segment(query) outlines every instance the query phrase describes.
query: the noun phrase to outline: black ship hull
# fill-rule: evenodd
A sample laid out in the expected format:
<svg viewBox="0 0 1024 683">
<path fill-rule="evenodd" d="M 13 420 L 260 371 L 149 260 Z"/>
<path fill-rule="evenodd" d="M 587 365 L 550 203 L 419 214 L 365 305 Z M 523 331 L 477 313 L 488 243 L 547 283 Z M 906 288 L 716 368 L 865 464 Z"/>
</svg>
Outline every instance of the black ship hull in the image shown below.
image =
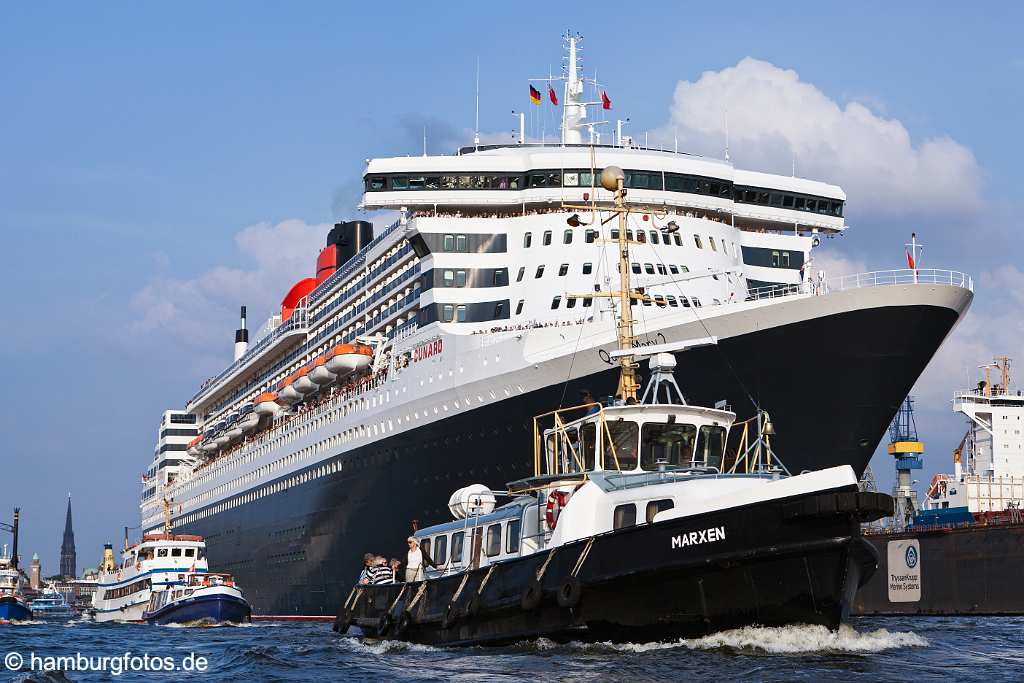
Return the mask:
<svg viewBox="0 0 1024 683">
<path fill-rule="evenodd" d="M 176 523 L 178 532 L 200 534 L 207 539 L 210 567 L 233 573 L 244 588 L 256 615 L 332 616 L 353 585 L 365 551 L 400 556 L 413 519 L 424 526 L 450 518 L 445 502 L 453 491 L 471 483 L 483 483 L 499 490 L 506 482 L 532 475 L 532 418 L 557 406 L 575 404 L 580 389 L 590 389 L 596 395 L 611 395 L 615 389 L 619 372 L 610 366 L 606 371 L 485 405 L 313 464 L 341 461 L 339 471 L 189 523 Z M 920 305 L 861 309 L 721 339 L 718 346 L 694 349 L 680 355 L 677 377 L 690 402 L 707 406 L 724 399 L 742 418 L 754 413 L 752 398 L 770 411 L 776 430 L 773 445 L 792 473 L 848 464 L 861 474 L 900 403 L 959 317 L 953 308 Z"/>
<path fill-rule="evenodd" d="M 856 594 L 853 613 L 860 615 L 1024 615 L 1024 591 L 1019 583 L 1024 567 L 1024 524 L 1012 524 L 974 525 L 958 528 L 925 530 L 914 533 L 871 535 L 864 537 L 877 549 L 880 559 L 878 572 Z M 917 542 L 911 554 L 913 567 L 908 567 L 906 551 L 912 540 Z M 890 554 L 890 544 L 897 544 L 895 551 Z"/>
<path fill-rule="evenodd" d="M 344 633 L 354 623 L 373 636 L 436 645 L 496 644 L 541 636 L 554 639 L 647 642 L 697 636 L 750 625 L 820 624 L 834 629 L 847 617 L 856 587 L 874 572 L 877 558 L 860 537 L 859 519 L 877 517 L 891 507 L 891 498 L 877 494 L 858 494 L 852 486 L 848 491 L 821 492 L 762 502 L 613 531 L 539 553 L 420 583 L 355 587 L 339 613 L 334 630 Z M 709 537 L 712 541 L 683 546 L 681 538 Z"/>
</svg>

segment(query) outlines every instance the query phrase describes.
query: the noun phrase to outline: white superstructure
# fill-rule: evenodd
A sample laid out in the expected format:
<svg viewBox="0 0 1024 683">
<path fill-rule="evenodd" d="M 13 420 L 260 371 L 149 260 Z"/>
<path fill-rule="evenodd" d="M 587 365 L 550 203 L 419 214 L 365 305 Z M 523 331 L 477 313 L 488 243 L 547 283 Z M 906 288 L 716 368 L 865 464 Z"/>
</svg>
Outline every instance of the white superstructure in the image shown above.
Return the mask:
<svg viewBox="0 0 1024 683">
<path fill-rule="evenodd" d="M 927 509 L 966 507 L 972 513 L 1021 508 L 1024 503 L 1024 394 L 1010 388 L 1009 358 L 1001 357 L 983 367 L 986 376 L 974 389 L 956 392 L 953 399 L 953 410 L 966 416 L 969 422 L 967 433 L 954 454 L 954 473 L 935 475 L 924 503 Z M 1000 380 L 992 383 L 992 370 L 997 370 Z"/>
</svg>

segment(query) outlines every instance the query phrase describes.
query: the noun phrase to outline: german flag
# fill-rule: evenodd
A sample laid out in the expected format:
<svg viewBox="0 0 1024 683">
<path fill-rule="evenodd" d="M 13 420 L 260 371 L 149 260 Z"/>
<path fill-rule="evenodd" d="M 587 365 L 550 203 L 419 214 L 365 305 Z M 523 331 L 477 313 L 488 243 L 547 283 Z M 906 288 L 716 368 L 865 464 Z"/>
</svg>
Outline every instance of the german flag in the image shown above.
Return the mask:
<svg viewBox="0 0 1024 683">
<path fill-rule="evenodd" d="M 541 92 L 534 87 L 535 86 L 530 85 L 529 88 L 530 98 L 533 105 L 541 105 Z"/>
</svg>

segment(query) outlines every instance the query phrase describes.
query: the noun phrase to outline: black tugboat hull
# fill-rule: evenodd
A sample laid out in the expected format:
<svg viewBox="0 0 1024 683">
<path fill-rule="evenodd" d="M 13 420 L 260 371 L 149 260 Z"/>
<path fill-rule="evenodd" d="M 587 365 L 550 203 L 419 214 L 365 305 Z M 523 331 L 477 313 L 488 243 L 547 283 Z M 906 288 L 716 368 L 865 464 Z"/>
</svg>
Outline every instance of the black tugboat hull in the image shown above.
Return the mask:
<svg viewBox="0 0 1024 683">
<path fill-rule="evenodd" d="M 497 644 L 541 636 L 553 639 L 646 642 L 697 636 L 750 625 L 818 624 L 835 629 L 849 614 L 854 594 L 876 569 L 878 559 L 859 534 L 859 521 L 885 512 L 892 499 L 846 489 L 787 498 L 618 530 L 526 557 L 427 582 L 355 588 L 340 611 L 334 630 L 344 631 L 355 623 L 374 636 L 435 645 Z M 698 539 L 692 546 L 682 539 Z"/>
</svg>

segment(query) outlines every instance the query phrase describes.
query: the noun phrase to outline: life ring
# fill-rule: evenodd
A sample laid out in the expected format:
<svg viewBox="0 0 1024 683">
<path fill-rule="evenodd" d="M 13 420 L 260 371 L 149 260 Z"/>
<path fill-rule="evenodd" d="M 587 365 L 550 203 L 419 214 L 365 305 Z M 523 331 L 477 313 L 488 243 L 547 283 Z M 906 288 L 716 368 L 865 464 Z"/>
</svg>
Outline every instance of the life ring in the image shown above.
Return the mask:
<svg viewBox="0 0 1024 683">
<path fill-rule="evenodd" d="M 556 489 L 549 494 L 546 507 L 545 520 L 549 530 L 554 530 L 562 508 L 564 508 L 569 498 L 569 493 Z"/>
</svg>

